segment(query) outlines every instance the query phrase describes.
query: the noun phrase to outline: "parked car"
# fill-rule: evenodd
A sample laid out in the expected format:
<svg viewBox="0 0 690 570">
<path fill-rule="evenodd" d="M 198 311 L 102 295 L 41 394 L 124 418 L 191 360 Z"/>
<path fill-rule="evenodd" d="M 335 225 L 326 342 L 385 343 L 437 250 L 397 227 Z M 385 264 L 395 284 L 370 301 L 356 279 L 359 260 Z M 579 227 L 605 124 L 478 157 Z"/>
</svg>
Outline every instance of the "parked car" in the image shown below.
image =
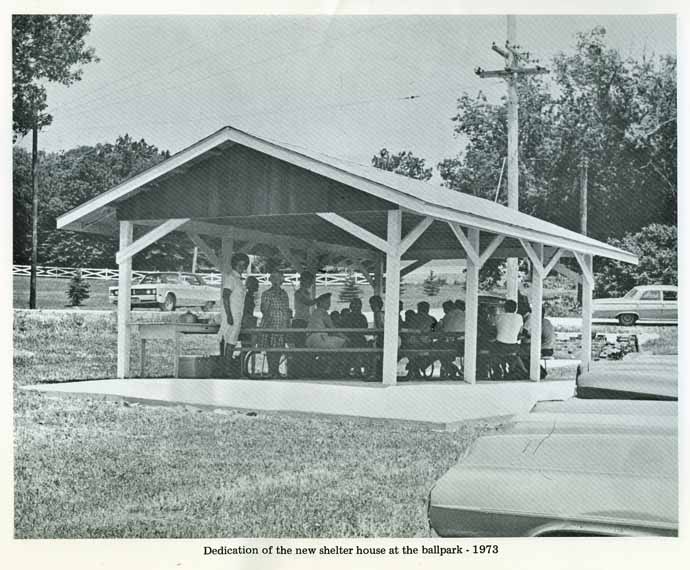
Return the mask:
<svg viewBox="0 0 690 570">
<path fill-rule="evenodd" d="M 628 365 L 614 372 L 623 362 L 602 362 L 578 378 L 577 398 L 537 403 L 529 414 L 516 418 L 504 430 L 478 438 L 467 454 L 434 485 L 429 495 L 428 514 L 431 534 L 443 537 L 598 536 L 678 536 L 678 483 L 677 378 L 674 357 L 634 357 Z M 645 373 L 636 378 L 634 371 L 643 369 Z"/>
<path fill-rule="evenodd" d="M 648 285 L 635 287 L 620 298 L 614 298 L 594 299 L 593 304 L 593 319 L 618 319 L 621 325 L 628 326 L 633 325 L 639 320 L 672 321 L 677 321 L 678 313 L 678 305 L 677 301 L 678 287 L 670 285 Z"/>
<path fill-rule="evenodd" d="M 173 311 L 178 307 L 201 307 L 208 311 L 220 302 L 220 288 L 207 284 L 200 274 L 176 272 L 149 273 L 131 287 L 131 307 L 157 307 L 165 311 Z M 109 299 L 111 303 L 117 304 L 118 298 L 118 286 L 111 286 L 109 290 Z"/>
</svg>

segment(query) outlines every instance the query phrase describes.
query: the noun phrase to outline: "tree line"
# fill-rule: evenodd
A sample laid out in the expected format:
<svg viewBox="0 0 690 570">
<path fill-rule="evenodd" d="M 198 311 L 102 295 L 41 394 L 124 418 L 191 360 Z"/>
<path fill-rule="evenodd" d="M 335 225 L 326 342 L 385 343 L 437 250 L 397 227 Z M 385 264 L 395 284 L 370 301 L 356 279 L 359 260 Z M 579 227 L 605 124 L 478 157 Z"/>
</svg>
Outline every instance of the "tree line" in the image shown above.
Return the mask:
<svg viewBox="0 0 690 570">
<path fill-rule="evenodd" d="M 550 75 L 528 77 L 519 83 L 520 117 L 519 148 L 521 211 L 573 230 L 579 230 L 579 173 L 583 161 L 588 161 L 589 235 L 599 240 L 611 240 L 629 249 L 643 251 L 645 256 L 662 252 L 654 262 L 642 264 L 646 269 L 626 269 L 607 261 L 597 267 L 607 291 L 647 280 L 677 281 L 675 233 L 677 207 L 676 58 L 670 55 L 644 54 L 640 59 L 625 58 L 606 45 L 606 29 L 599 27 L 576 35 L 574 50 L 556 55 L 548 65 Z M 114 239 L 56 230 L 55 218 L 169 156 L 145 140 L 134 140 L 125 133 L 113 142 L 81 147 L 55 153 L 39 153 L 39 263 L 47 265 L 113 267 L 117 245 Z M 493 103 L 482 93 L 461 93 L 451 128 L 466 143 L 459 154 L 443 160 L 434 168 L 446 188 L 506 203 L 505 176 L 498 185 L 507 148 L 505 99 Z M 70 84 L 82 75 L 69 66 L 98 60 L 92 50 L 85 47 L 83 37 L 89 26 L 88 18 L 30 17 L 13 19 L 13 77 L 14 135 L 28 133 L 30 116 L 38 105 L 42 127 L 50 123 L 51 116 L 45 112 L 45 93 L 29 80 L 38 71 L 34 60 L 46 61 L 46 52 L 38 52 L 35 43 L 20 38 L 43 33 L 49 38 L 45 47 L 63 46 L 66 60 L 40 70 L 44 77 Z M 17 145 L 13 150 L 14 263 L 27 264 L 31 254 L 31 154 Z M 191 243 L 169 236 L 138 255 L 135 261 L 139 269 L 174 269 L 191 266 Z M 423 180 L 432 179 L 435 170 L 409 149 L 395 153 L 382 148 L 371 160 L 374 166 Z M 484 270 L 485 281 L 495 283 L 501 267 L 492 261 Z"/>
</svg>

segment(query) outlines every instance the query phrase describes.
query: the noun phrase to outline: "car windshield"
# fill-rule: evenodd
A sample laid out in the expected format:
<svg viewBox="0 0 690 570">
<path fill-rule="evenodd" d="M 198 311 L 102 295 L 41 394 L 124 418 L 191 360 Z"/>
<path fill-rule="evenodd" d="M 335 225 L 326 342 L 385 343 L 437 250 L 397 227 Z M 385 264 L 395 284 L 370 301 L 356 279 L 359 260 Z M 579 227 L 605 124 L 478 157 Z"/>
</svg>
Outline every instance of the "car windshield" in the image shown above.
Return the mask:
<svg viewBox="0 0 690 570">
<path fill-rule="evenodd" d="M 639 290 L 638 288 L 633 288 L 625 294 L 623 298 L 632 298 L 636 296 Z"/>
</svg>

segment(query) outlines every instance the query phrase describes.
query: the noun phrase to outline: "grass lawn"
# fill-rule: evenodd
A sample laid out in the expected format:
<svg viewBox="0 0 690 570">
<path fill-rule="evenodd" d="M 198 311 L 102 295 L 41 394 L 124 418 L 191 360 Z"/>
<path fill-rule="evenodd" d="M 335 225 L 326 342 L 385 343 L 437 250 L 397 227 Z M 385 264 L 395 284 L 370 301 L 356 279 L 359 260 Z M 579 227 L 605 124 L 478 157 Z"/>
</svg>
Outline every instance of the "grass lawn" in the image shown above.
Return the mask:
<svg viewBox="0 0 690 570">
<path fill-rule="evenodd" d="M 86 314 L 39 314 L 15 317 L 15 536 L 21 538 L 164 537 L 408 537 L 426 533 L 426 498 L 433 482 L 453 464 L 479 433 L 496 427 L 485 423 L 468 423 L 456 432 L 440 432 L 413 423 L 228 410 L 216 411 L 190 411 L 184 407 L 151 407 L 93 399 L 51 397 L 17 390 L 18 386 L 49 381 L 57 382 L 80 378 L 106 378 L 115 375 L 115 320 Z M 154 372 L 163 373 L 171 365 L 166 345 L 154 349 Z"/>
<path fill-rule="evenodd" d="M 426 533 L 426 498 L 433 482 L 450 467 L 479 434 L 500 427 L 495 423 L 467 423 L 455 432 L 440 432 L 414 423 L 230 410 L 192 410 L 183 406 L 155 407 L 92 399 L 49 396 L 17 390 L 19 386 L 38 383 L 114 377 L 116 368 L 116 330 L 114 316 L 90 312 L 31 313 L 20 310 L 14 319 L 15 531 L 16 538 L 219 537 L 410 537 Z M 657 338 L 642 347 L 644 351 L 677 352 L 677 327 L 628 327 L 625 331 L 659 334 Z M 151 343 L 149 371 L 153 376 L 170 376 L 173 370 L 170 343 Z M 214 338 L 201 338 L 185 342 L 189 352 L 215 351 Z M 133 350 L 133 369 L 137 368 L 137 353 Z"/>
</svg>

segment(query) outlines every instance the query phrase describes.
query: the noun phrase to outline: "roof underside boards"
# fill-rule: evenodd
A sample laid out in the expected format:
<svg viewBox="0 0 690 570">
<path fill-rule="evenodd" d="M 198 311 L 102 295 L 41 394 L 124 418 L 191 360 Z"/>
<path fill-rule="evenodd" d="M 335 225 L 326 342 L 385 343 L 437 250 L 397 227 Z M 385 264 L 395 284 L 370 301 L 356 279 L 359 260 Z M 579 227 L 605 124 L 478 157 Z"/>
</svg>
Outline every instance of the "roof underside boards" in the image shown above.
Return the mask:
<svg viewBox="0 0 690 570">
<path fill-rule="evenodd" d="M 371 249 L 368 245 L 318 218 L 315 213 L 336 212 L 384 238 L 386 210 L 400 208 L 411 214 L 403 233 L 414 225 L 415 216 L 428 216 L 497 234 L 524 239 L 576 251 L 637 263 L 637 258 L 630 253 L 484 199 L 443 188 L 437 185 L 259 138 L 230 127 L 226 127 L 172 157 L 60 217 L 58 228 L 116 235 L 118 218 L 139 221 L 184 218 L 262 230 L 267 233 L 292 235 L 296 232 L 308 234 L 310 239 Z M 451 233 L 444 230 L 447 224 L 436 221 L 404 257 L 409 258 L 439 251 L 433 258 L 458 257 L 459 245 Z M 516 240 L 507 240 L 496 256 L 519 245 Z M 445 253 L 448 248 L 455 250 L 452 256 Z"/>
</svg>

